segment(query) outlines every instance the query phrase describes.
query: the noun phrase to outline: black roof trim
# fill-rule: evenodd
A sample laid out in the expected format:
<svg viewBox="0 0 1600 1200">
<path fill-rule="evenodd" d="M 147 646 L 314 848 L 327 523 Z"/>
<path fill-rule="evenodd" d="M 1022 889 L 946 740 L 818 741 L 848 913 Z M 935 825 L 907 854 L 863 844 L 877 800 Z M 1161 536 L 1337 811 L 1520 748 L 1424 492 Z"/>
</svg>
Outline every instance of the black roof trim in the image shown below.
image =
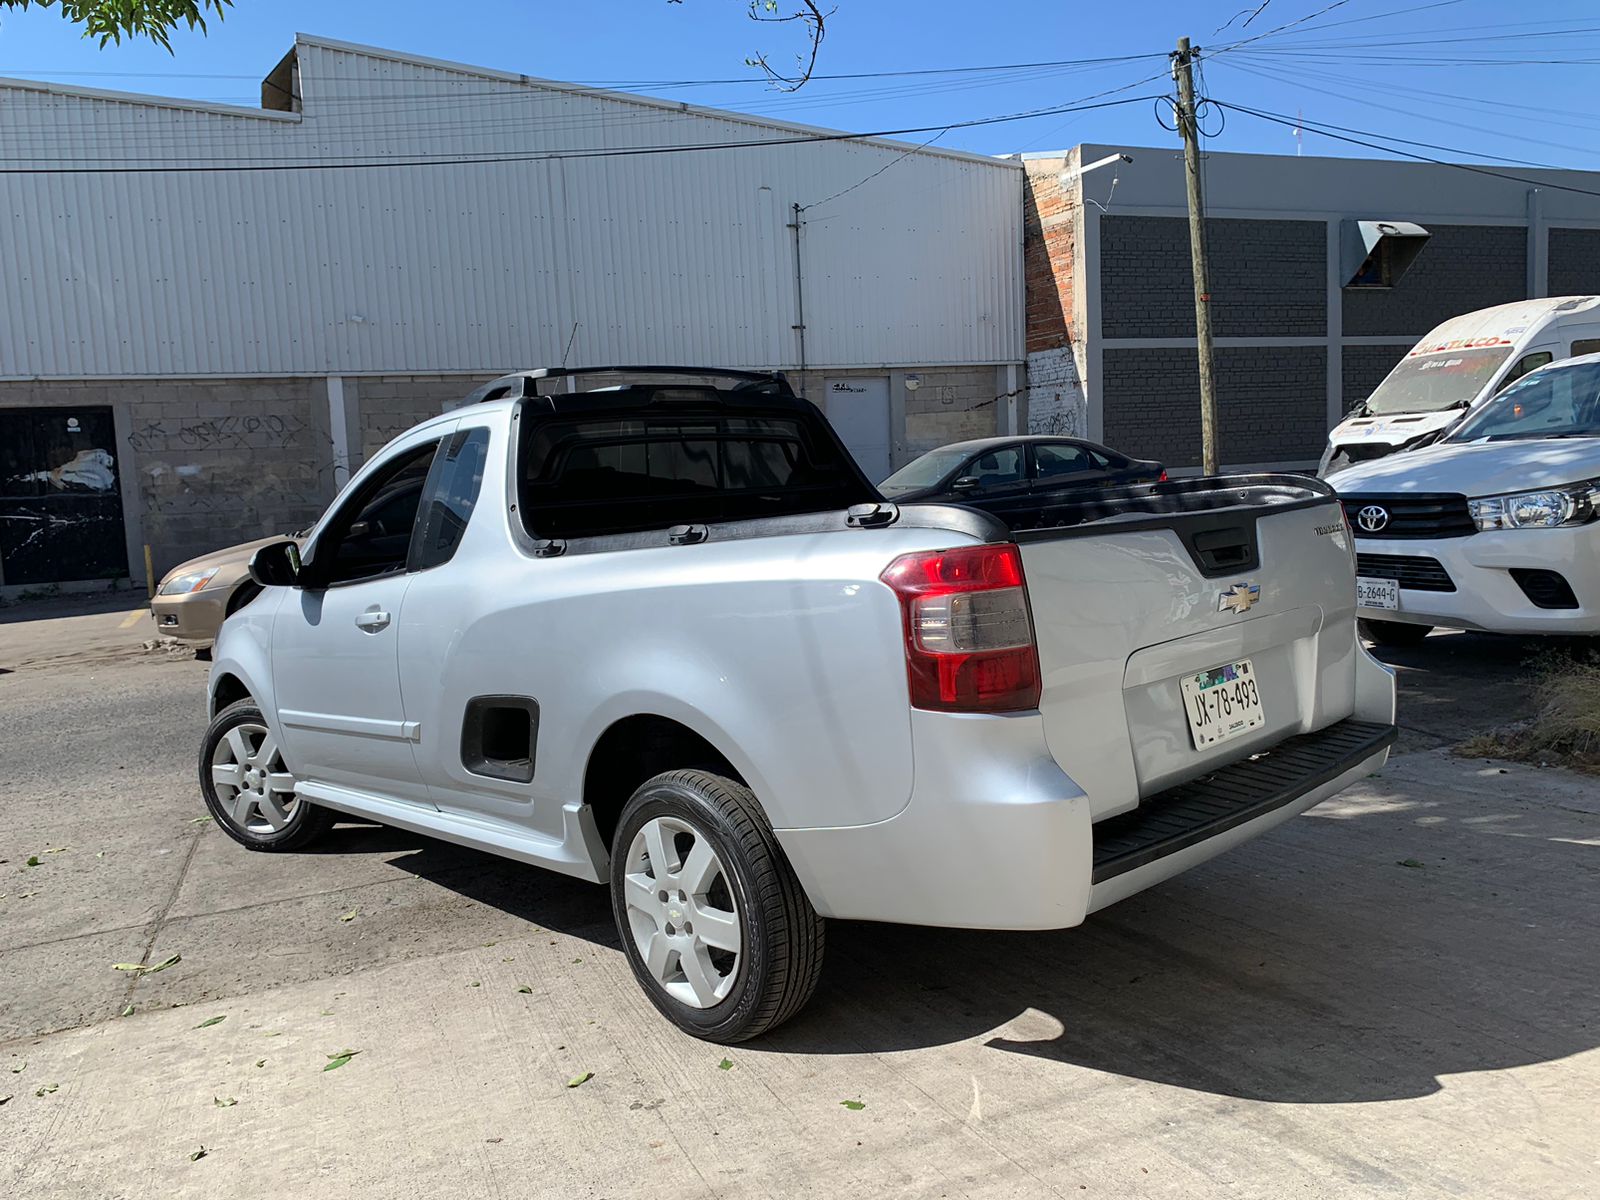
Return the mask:
<svg viewBox="0 0 1600 1200">
<path fill-rule="evenodd" d="M 511 398 L 522 399 L 537 395 L 537 381 L 546 379 L 575 378 L 592 375 L 619 374 L 722 378 L 740 381 L 733 391 L 766 391 L 773 388 L 768 394 L 791 397 L 794 393 L 784 373 L 701 366 L 631 365 L 607 365 L 609 366 L 536 368 L 503 376 L 479 388 L 468 398 L 469 402 Z"/>
</svg>

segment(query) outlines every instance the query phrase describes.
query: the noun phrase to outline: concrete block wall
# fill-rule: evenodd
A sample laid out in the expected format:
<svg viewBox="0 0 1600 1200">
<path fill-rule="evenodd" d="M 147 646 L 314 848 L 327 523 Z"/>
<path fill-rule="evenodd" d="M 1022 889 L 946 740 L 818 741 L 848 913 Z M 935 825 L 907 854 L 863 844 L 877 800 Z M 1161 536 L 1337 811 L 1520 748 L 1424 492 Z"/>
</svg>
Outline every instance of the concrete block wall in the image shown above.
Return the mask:
<svg viewBox="0 0 1600 1200">
<path fill-rule="evenodd" d="M 1527 298 L 1527 228 L 1520 226 L 1429 225 L 1430 239 L 1413 265 L 1391 289 L 1345 288 L 1342 293 L 1344 336 L 1403 335 L 1417 340 L 1445 319 L 1475 310 Z"/>
<path fill-rule="evenodd" d="M 480 376 L 423 376 L 411 375 L 369 376 L 347 379 L 344 384 L 347 397 L 353 393 L 359 417 L 358 438 L 353 438 L 352 450 L 359 450 L 358 463 L 369 458 L 397 435 L 457 404 L 478 385 L 496 377 L 499 373 L 487 373 Z"/>
<path fill-rule="evenodd" d="M 1360 402 L 1366 399 L 1410 349 L 1408 344 L 1345 346 L 1342 351 L 1342 411 L 1346 412 Z"/>
<path fill-rule="evenodd" d="M 1217 352 L 1218 405 L 1220 412 L 1220 450 L 1223 463 L 1233 465 L 1316 460 L 1326 438 L 1326 351 L 1315 347 L 1220 347 Z M 1104 354 L 1105 442 L 1126 453 L 1161 460 L 1170 467 L 1194 467 L 1200 461 L 1200 417 L 1196 351 L 1191 348 L 1108 349 Z"/>
<path fill-rule="evenodd" d="M 1600 229 L 1586 229 L 1553 227 L 1548 230 L 1548 293 L 1553 296 L 1600 294 Z"/>
<path fill-rule="evenodd" d="M 129 575 L 143 579 L 142 543 L 149 543 L 158 576 L 185 559 L 232 544 L 300 528 L 312 522 L 333 495 L 324 381 L 304 378 L 276 380 L 148 380 L 0 383 L 0 404 L 7 407 L 108 406 L 117 414 L 120 445 L 111 448 L 119 476 L 132 484 L 124 489 L 124 518 L 130 546 Z"/>
<path fill-rule="evenodd" d="M 1207 222 L 1213 332 L 1215 336 L 1321 336 L 1327 329 L 1327 235 L 1324 221 L 1213 219 Z M 1170 217 L 1109 215 L 1100 218 L 1101 334 L 1108 338 L 1195 337 L 1193 278 L 1187 219 Z"/>
</svg>

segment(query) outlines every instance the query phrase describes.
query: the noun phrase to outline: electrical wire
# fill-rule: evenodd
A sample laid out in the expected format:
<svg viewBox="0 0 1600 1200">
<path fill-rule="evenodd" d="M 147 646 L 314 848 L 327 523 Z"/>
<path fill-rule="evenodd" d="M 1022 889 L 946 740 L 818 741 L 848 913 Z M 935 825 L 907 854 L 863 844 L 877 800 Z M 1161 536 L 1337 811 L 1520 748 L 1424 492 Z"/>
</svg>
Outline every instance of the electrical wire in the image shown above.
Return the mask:
<svg viewBox="0 0 1600 1200">
<path fill-rule="evenodd" d="M 1600 198 L 1600 190 L 1589 189 L 1550 180 L 1515 175 L 1485 167 L 1435 158 L 1402 148 L 1406 146 L 1416 146 L 1448 153 L 1470 156 L 1474 153 L 1457 148 L 1381 134 L 1264 111 L 1230 101 L 1221 101 L 1213 98 L 1211 102 L 1218 106 L 1290 128 L 1299 128 L 1331 139 L 1457 170 L 1501 179 L 1537 188 L 1544 188 Z M 1501 160 L 1545 170 L 1565 171 L 1570 169 L 1524 160 Z"/>
<path fill-rule="evenodd" d="M 477 165 L 674 154 L 875 139 L 993 125 L 1073 112 L 1144 102 L 1151 97 L 1141 96 L 1083 104 L 1066 105 L 951 123 L 943 126 L 925 126 L 876 131 L 799 135 L 791 137 L 676 145 L 616 147 L 501 155 L 352 161 L 342 156 L 335 160 L 287 161 L 281 159 L 269 164 L 241 164 L 236 160 L 218 164 L 145 166 L 131 165 L 76 167 L 0 167 L 0 175 L 242 173 L 282 171 L 380 169 L 405 167 Z"/>
</svg>

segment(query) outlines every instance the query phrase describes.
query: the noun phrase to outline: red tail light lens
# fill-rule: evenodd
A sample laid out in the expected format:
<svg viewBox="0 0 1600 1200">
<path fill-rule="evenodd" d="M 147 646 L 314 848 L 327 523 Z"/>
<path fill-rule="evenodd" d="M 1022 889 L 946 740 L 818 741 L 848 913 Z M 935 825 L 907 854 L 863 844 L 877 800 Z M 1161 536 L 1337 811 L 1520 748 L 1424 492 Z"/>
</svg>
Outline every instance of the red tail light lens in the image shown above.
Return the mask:
<svg viewBox="0 0 1600 1200">
<path fill-rule="evenodd" d="M 1165 482 L 1169 481 L 1169 476 L 1166 470 L 1163 469 L 1158 478 L 1157 482 Z"/>
<path fill-rule="evenodd" d="M 1040 671 L 1018 547 L 1010 543 L 906 554 L 895 560 L 880 576 L 901 602 L 911 702 L 916 708 L 956 712 L 1001 712 L 1037 709 L 1040 696 Z"/>
</svg>

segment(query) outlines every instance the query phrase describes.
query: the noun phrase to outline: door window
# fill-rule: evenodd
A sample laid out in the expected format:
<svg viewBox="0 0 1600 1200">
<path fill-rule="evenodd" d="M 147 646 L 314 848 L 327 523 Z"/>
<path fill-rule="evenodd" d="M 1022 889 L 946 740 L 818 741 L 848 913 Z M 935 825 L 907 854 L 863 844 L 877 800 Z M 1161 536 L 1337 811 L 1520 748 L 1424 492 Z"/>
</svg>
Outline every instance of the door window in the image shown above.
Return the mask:
<svg viewBox="0 0 1600 1200">
<path fill-rule="evenodd" d="M 1010 446 L 983 454 L 971 460 L 960 476 L 978 479 L 981 488 L 985 490 L 1005 487 L 1021 483 L 1024 479 L 1023 453 L 1020 447 Z"/>
<path fill-rule="evenodd" d="M 342 507 L 318 539 L 311 564 L 313 578 L 324 587 L 403 572 L 407 565 L 423 492 L 438 445 L 436 441 L 404 453 L 368 480 L 357 494 Z"/>
<path fill-rule="evenodd" d="M 1528 352 L 1512 366 L 1501 383 L 1501 387 L 1505 387 L 1533 371 L 1553 361 L 1554 357 L 1553 352 L 1546 350 Z"/>
<path fill-rule="evenodd" d="M 449 562 L 464 534 L 480 492 L 487 455 L 489 432 L 485 427 L 457 431 L 434 460 L 432 473 L 426 488 L 426 499 L 421 519 L 417 522 L 416 543 L 411 559 L 412 569 L 423 570 Z"/>
<path fill-rule="evenodd" d="M 1037 478 L 1042 482 L 1095 469 L 1097 465 L 1084 449 L 1071 445 L 1044 445 L 1035 445 L 1035 455 Z"/>
</svg>

